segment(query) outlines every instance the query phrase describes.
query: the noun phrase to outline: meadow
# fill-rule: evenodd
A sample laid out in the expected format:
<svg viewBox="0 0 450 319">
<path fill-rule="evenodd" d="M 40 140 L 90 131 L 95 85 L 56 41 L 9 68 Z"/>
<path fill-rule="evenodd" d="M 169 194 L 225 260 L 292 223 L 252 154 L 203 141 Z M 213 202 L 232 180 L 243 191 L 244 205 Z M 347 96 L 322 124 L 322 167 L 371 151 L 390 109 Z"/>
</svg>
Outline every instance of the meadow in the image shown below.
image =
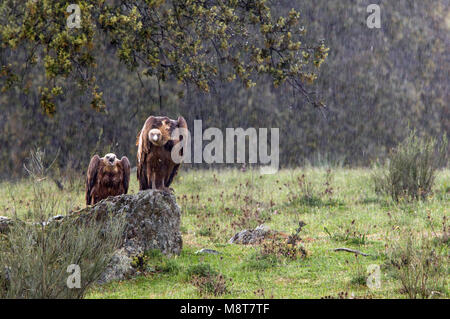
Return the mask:
<svg viewBox="0 0 450 319">
<path fill-rule="evenodd" d="M 373 170 L 362 168 L 307 168 L 284 169 L 273 175 L 260 175 L 258 170 L 182 170 L 172 186 L 182 213 L 183 249 L 181 255 L 169 258 L 155 251 L 148 252 L 141 266 L 141 275 L 131 279 L 92 287 L 86 298 L 320 298 L 324 297 L 385 298 L 407 298 L 399 281 L 387 265 L 387 250 L 399 234 L 415 233 L 427 236 L 442 233 L 442 224 L 448 216 L 450 204 L 450 170 L 438 170 L 432 195 L 425 201 L 405 201 L 395 202 L 388 197 L 376 193 L 371 178 Z M 262 224 L 288 235 L 295 233 L 300 221 L 306 224 L 298 234 L 299 239 L 296 245 L 286 246 L 292 254 L 281 254 L 275 240 L 264 245 L 239 245 L 227 243 L 234 234 L 244 229 L 252 229 Z M 18 182 L 0 182 L 0 215 L 17 214 L 26 219 L 35 203 L 31 192 L 34 183 L 25 180 Z M 54 215 L 61 214 L 84 207 L 84 185 L 82 177 L 65 180 L 63 191 L 51 180 L 42 181 L 55 202 Z M 381 269 L 381 287 L 372 290 L 366 283 L 368 265 L 379 265 Z M 365 252 L 368 256 L 333 250 L 343 247 Z M 138 192 L 137 178 L 133 173 L 129 193 Z M 195 254 L 202 248 L 214 249 L 221 254 Z M 204 273 L 216 276 L 212 282 L 202 280 Z M 448 282 L 439 295 L 448 298 Z M 448 256 L 448 241 L 439 247 Z M 306 255 L 296 255 L 298 245 Z M 445 266 L 448 279 L 448 257 Z"/>
</svg>

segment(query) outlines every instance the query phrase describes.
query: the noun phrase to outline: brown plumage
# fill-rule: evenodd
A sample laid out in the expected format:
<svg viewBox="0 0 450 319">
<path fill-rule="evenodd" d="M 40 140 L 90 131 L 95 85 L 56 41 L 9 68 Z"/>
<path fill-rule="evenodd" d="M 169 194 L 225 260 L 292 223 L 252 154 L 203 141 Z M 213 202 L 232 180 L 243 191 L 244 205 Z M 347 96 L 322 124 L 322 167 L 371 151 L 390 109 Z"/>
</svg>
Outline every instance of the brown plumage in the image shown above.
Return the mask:
<svg viewBox="0 0 450 319">
<path fill-rule="evenodd" d="M 86 205 L 93 205 L 109 196 L 116 196 L 127 193 L 128 191 L 130 176 L 130 164 L 128 158 L 124 156 L 120 161 L 115 154 L 110 153 L 101 158 L 97 155 L 93 156 L 88 167 L 86 183 Z"/>
<path fill-rule="evenodd" d="M 170 119 L 167 117 L 160 117 L 150 116 L 146 121 L 142 129 L 139 133 L 137 139 L 138 152 L 137 157 L 137 176 L 141 190 L 150 189 L 166 189 L 169 187 L 177 173 L 181 163 L 177 163 L 172 159 L 171 154 L 173 147 L 179 143 L 185 143 L 183 136 L 171 137 L 175 129 L 187 129 L 187 124 L 184 118 L 179 116 L 177 120 Z M 183 155 L 181 150 L 180 155 Z"/>
</svg>

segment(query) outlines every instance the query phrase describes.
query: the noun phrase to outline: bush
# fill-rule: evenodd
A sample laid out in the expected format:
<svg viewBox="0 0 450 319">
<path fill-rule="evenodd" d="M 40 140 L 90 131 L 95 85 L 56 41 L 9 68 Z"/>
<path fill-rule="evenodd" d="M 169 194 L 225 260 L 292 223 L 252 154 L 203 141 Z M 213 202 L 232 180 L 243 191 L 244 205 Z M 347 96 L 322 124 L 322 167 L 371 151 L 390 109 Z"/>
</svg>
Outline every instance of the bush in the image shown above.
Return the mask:
<svg viewBox="0 0 450 319">
<path fill-rule="evenodd" d="M 377 170 L 373 177 L 376 192 L 390 195 L 395 202 L 401 199 L 416 200 L 420 199 L 425 200 L 431 192 L 435 177 L 436 169 L 445 164 L 447 151 L 448 142 L 445 134 L 441 146 L 437 149 L 437 144 L 435 138 L 420 138 L 416 136 L 415 131 L 412 131 L 408 137 L 391 152 L 387 165 L 382 168 Z"/>
<path fill-rule="evenodd" d="M 406 294 L 412 299 L 419 297 L 423 298 L 440 297 L 448 298 L 447 284 L 448 270 L 448 246 L 436 244 L 432 236 L 416 235 L 410 232 L 406 232 L 398 238 L 392 238 L 390 247 L 387 250 L 387 266 L 395 278 L 399 280 L 402 286 L 402 292 Z"/>
<path fill-rule="evenodd" d="M 110 217 L 106 216 L 106 220 L 98 223 L 93 217 L 82 221 L 73 218 L 67 217 L 60 221 L 55 220 L 48 222 L 50 217 L 57 215 L 60 206 L 55 194 L 48 193 L 42 186 L 43 176 L 46 171 L 40 157 L 43 153 L 33 153 L 28 169 L 33 180 L 33 196 L 31 208 L 30 221 L 24 222 L 15 216 L 8 232 L 0 237 L 0 298 L 82 298 L 90 286 L 97 281 L 108 265 L 114 252 L 120 245 L 125 224 L 125 218 Z M 78 265 L 81 273 L 80 287 L 68 288 L 68 277 L 74 273 L 68 269 L 68 265 Z"/>
<path fill-rule="evenodd" d="M 267 240 L 261 243 L 261 246 L 259 250 L 249 255 L 247 259 L 246 258 L 245 268 L 255 270 L 263 270 L 275 266 L 284 260 L 294 260 L 306 258 L 308 254 L 307 250 L 300 244 L 301 238 L 298 236 L 302 229 L 306 225 L 303 221 L 299 221 L 296 231 L 290 235 L 285 239 L 285 235 L 277 234 L 273 235 Z"/>
<path fill-rule="evenodd" d="M 225 278 L 222 274 L 215 275 L 201 276 L 200 277 L 196 276 L 192 277 L 191 283 L 196 287 L 197 287 L 198 291 L 201 296 L 209 295 L 218 296 L 230 293 L 230 291 L 227 285 L 227 282 L 231 282 L 233 280 Z"/>
<path fill-rule="evenodd" d="M 264 254 L 260 251 L 255 251 L 246 258 L 245 261 L 244 268 L 248 270 L 265 270 L 269 268 L 274 267 L 279 263 L 278 257 L 276 255 L 272 254 Z"/>
<path fill-rule="evenodd" d="M 339 242 L 344 242 L 349 244 L 360 245 L 367 245 L 367 236 L 368 234 L 366 230 L 362 231 L 356 225 L 355 219 L 353 219 L 348 226 L 340 225 L 336 227 L 336 230 L 332 233 L 328 228 L 324 226 L 324 230 L 328 235 L 330 239 Z"/>
<path fill-rule="evenodd" d="M 163 272 L 164 273 L 177 274 L 180 272 L 181 268 L 182 267 L 178 264 L 177 263 L 175 259 L 166 259 L 157 269 Z"/>
<path fill-rule="evenodd" d="M 304 173 L 298 176 L 290 182 L 283 184 L 288 192 L 288 202 L 290 206 L 299 207 L 306 206 L 313 207 L 336 206 L 342 205 L 343 204 L 333 198 L 335 191 L 332 185 L 333 179 L 333 174 L 331 169 L 327 169 L 325 179 L 321 185 L 315 184 L 312 183 Z"/>
<path fill-rule="evenodd" d="M 213 268 L 212 268 L 210 264 L 204 263 L 198 263 L 200 264 L 190 265 L 186 272 L 188 278 L 195 277 L 203 277 L 214 276 L 218 275 L 218 272 Z"/>
<path fill-rule="evenodd" d="M 227 286 L 227 282 L 231 282 L 231 279 L 226 278 L 212 267 L 209 263 L 198 263 L 200 264 L 190 265 L 186 271 L 186 276 L 190 283 L 196 287 L 198 292 L 201 296 L 210 295 L 219 296 L 230 292 Z"/>
</svg>

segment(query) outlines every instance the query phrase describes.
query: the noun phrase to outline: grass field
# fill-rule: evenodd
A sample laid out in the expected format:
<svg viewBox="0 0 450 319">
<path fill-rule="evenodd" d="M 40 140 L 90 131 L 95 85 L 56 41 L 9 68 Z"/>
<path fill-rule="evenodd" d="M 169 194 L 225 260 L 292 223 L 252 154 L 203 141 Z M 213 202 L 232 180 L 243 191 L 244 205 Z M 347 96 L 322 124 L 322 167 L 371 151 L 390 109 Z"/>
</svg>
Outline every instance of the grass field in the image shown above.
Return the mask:
<svg viewBox="0 0 450 319">
<path fill-rule="evenodd" d="M 222 274 L 224 279 L 221 285 L 224 294 L 217 296 L 223 298 L 317 298 L 337 295 L 342 292 L 362 298 L 405 298 L 398 280 L 393 277 L 384 265 L 386 260 L 385 250 L 394 233 L 402 231 L 424 233 L 441 230 L 443 217 L 448 216 L 450 204 L 450 170 L 442 170 L 438 172 L 432 197 L 427 202 L 395 203 L 388 198 L 375 194 L 371 179 L 371 169 L 334 169 L 307 168 L 291 170 L 282 170 L 276 175 L 260 175 L 258 171 L 223 170 L 219 171 L 183 171 L 173 184 L 178 203 L 182 209 L 182 220 L 183 250 L 180 256 L 169 258 L 155 252 L 149 252 L 145 275 L 129 280 L 94 287 L 88 294 L 88 298 L 215 298 L 213 293 L 200 289 L 192 274 L 207 270 Z M 289 258 L 285 256 L 271 256 L 261 257 L 260 245 L 248 246 L 228 244 L 228 240 L 238 231 L 263 224 L 289 235 L 295 231 L 300 220 L 306 224 L 299 234 L 301 240 L 299 244 L 307 250 L 307 256 L 303 258 Z M 31 183 L 24 181 L 19 183 L 0 183 L 0 215 L 8 215 L 15 211 L 25 218 L 32 208 Z M 54 215 L 84 206 L 84 187 L 82 181 L 76 179 L 65 184 L 65 190 L 60 191 L 52 181 L 43 182 L 59 204 Z M 371 264 L 381 265 L 381 289 L 370 289 L 366 286 L 367 268 Z M 346 247 L 368 253 L 368 257 L 356 256 L 352 253 L 332 251 L 338 247 Z M 208 248 L 220 251 L 220 255 L 196 255 L 196 250 Z M 135 193 L 138 188 L 136 178 L 133 174 L 129 193 Z M 444 294 L 448 298 L 448 285 Z M 445 248 L 448 257 L 448 243 Z"/>
</svg>

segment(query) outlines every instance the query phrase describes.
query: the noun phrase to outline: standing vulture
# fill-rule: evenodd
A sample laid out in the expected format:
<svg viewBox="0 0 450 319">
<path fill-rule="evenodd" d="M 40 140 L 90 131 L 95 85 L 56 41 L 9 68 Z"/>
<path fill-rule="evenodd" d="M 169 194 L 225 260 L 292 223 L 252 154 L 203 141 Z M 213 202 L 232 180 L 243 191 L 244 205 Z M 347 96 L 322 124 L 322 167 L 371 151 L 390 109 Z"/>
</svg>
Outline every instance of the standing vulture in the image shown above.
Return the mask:
<svg viewBox="0 0 450 319">
<path fill-rule="evenodd" d="M 128 193 L 128 191 L 130 176 L 130 164 L 128 158 L 124 156 L 120 161 L 115 154 L 110 153 L 101 158 L 97 155 L 93 156 L 88 167 L 86 183 L 86 205 L 93 205 L 109 196 L 115 196 Z"/>
<path fill-rule="evenodd" d="M 146 121 L 137 138 L 138 153 L 137 154 L 137 176 L 141 190 L 152 189 L 163 189 L 167 191 L 175 176 L 181 164 L 180 161 L 174 161 L 171 155 L 173 147 L 179 143 L 184 143 L 178 155 L 183 156 L 183 150 L 186 145 L 186 139 L 182 135 L 172 136 L 176 128 L 179 132 L 183 133 L 181 129 L 184 129 L 187 133 L 187 124 L 184 118 L 180 116 L 177 120 L 173 120 L 165 116 L 150 116 Z"/>
</svg>

